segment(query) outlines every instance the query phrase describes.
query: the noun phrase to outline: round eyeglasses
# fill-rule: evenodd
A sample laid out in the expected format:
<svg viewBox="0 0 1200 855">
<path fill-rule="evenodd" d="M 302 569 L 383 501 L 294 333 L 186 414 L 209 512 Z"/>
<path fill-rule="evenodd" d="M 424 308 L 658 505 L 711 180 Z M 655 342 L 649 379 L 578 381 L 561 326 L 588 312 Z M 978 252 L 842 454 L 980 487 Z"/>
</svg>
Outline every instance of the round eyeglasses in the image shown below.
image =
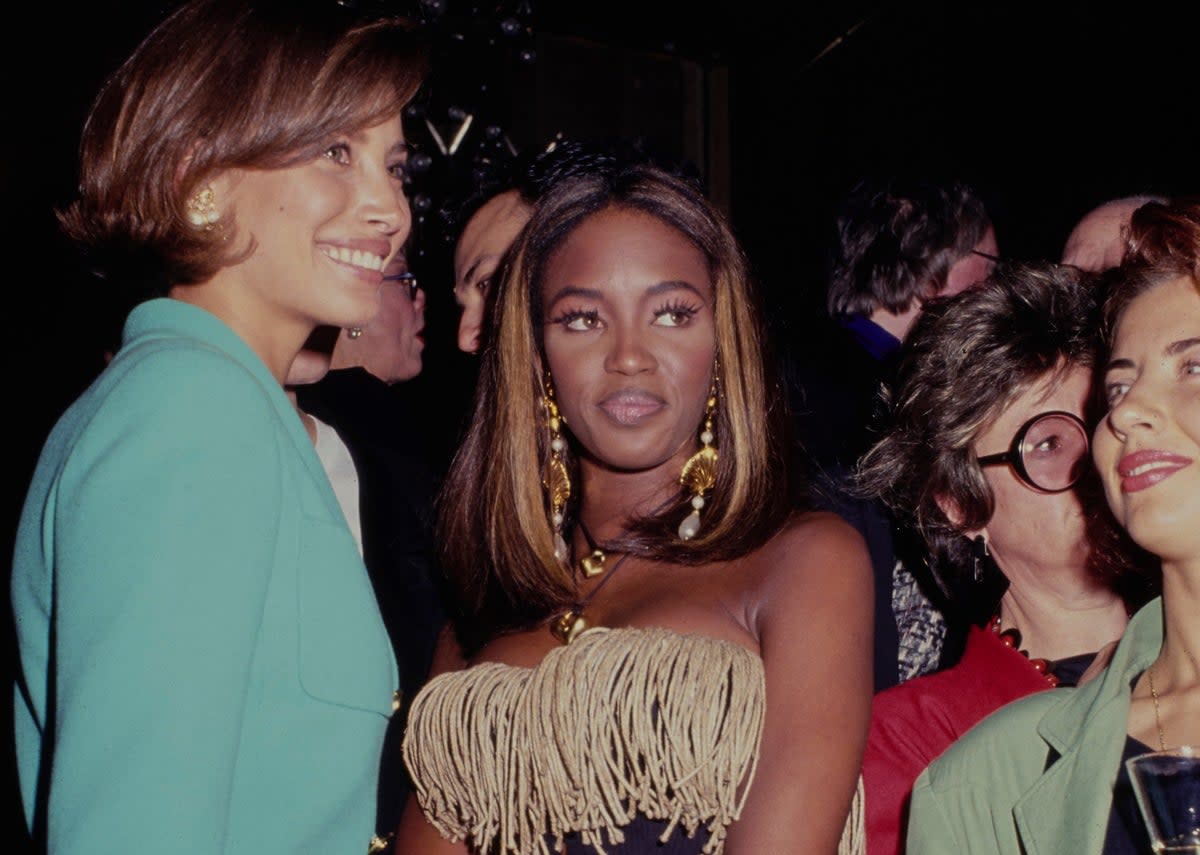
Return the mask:
<svg viewBox="0 0 1200 855">
<path fill-rule="evenodd" d="M 1074 486 L 1081 478 L 1085 470 L 1089 449 L 1088 431 L 1082 419 L 1071 413 L 1060 411 L 1050 411 L 1036 415 L 1025 423 L 1017 432 L 1008 451 L 977 457 L 979 466 L 1009 465 L 1025 483 L 1037 490 L 1048 493 L 1062 492 Z"/>
<path fill-rule="evenodd" d="M 404 293 L 408 296 L 410 300 L 415 300 L 417 292 L 420 287 L 417 277 L 411 272 L 405 271 L 405 272 L 392 275 L 386 275 L 382 278 L 384 282 L 394 282 L 404 286 Z"/>
</svg>

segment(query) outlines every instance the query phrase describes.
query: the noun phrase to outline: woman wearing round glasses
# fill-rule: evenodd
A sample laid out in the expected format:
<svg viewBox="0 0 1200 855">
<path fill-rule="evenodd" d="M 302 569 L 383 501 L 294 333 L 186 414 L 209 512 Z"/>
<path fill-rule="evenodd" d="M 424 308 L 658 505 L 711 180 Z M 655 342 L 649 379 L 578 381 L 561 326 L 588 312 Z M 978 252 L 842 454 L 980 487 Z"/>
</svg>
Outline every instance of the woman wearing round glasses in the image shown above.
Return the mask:
<svg viewBox="0 0 1200 855">
<path fill-rule="evenodd" d="M 868 850 L 872 854 L 902 852 L 906 807 L 913 782 L 924 767 L 974 724 L 1010 700 L 1054 686 L 1075 684 L 1098 650 L 1122 635 L 1130 606 L 1122 594 L 1131 564 L 1096 490 L 1088 489 L 1088 430 L 1083 419 L 1091 378 L 1094 307 L 1092 288 L 1066 267 L 1001 266 L 982 286 L 952 298 L 928 303 L 910 337 L 895 388 L 889 428 L 861 462 L 859 477 L 863 490 L 886 501 L 920 538 L 928 552 L 928 565 L 948 601 L 945 614 L 966 628 L 965 648 L 955 666 L 877 694 L 863 770 L 866 797 Z"/>
<path fill-rule="evenodd" d="M 1110 508 L 1131 538 L 1161 561 L 1162 596 L 1135 614 L 1103 673 L 1079 689 L 1024 699 L 990 718 L 937 760 L 914 784 L 910 848 L 923 853 L 1077 853 L 1095 855 L 1195 851 L 1195 817 L 1178 824 L 1171 839 L 1151 839 L 1129 779 L 1127 760 L 1150 751 L 1200 744 L 1200 534 L 1196 461 L 1200 416 L 1200 199 L 1146 204 L 1132 215 L 1123 264 L 1112 272 L 1103 321 L 1105 351 L 1099 386 L 1106 414 L 1095 429 L 1093 456 Z M 1181 774 L 1180 789 L 1170 787 L 1146 805 L 1174 809 L 1195 780 Z"/>
</svg>

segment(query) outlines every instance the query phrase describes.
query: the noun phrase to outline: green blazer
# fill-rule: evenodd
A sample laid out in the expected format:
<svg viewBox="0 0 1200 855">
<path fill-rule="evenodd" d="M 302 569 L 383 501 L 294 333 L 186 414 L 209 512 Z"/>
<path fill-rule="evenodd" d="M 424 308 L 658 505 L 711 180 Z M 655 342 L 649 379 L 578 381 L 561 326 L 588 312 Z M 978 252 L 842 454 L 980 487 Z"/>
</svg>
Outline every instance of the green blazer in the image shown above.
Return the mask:
<svg viewBox="0 0 1200 855">
<path fill-rule="evenodd" d="M 372 834 L 380 752 L 398 673 L 364 566 L 312 444 L 283 390 L 249 347 L 215 316 L 181 301 L 159 298 L 131 312 L 120 353 L 56 424 L 40 456 L 20 521 L 11 581 L 20 660 L 15 699 L 16 744 L 24 809 L 31 828 L 49 852 L 362 853 Z"/>
<path fill-rule="evenodd" d="M 1163 640 L 1161 597 L 1143 606 L 1131 621 L 1106 670 L 1082 688 L 1053 689 L 1009 703 L 974 727 L 923 772 L 913 790 L 907 846 L 908 855 L 931 855 L 935 853 L 1017 855 L 1096 855 L 1102 851 L 1111 809 L 1112 792 L 1124 748 L 1132 682 L 1157 657 Z"/>
</svg>

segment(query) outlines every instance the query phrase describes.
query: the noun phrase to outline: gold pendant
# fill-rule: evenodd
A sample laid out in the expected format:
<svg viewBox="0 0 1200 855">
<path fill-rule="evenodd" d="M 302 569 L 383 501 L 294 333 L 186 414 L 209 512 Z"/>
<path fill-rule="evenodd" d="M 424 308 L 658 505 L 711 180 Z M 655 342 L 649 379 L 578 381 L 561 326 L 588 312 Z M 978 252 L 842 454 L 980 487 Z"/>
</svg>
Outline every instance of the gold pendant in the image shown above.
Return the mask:
<svg viewBox="0 0 1200 855">
<path fill-rule="evenodd" d="M 606 555 L 601 549 L 595 549 L 591 555 L 586 556 L 580 560 L 580 567 L 585 578 L 593 578 L 603 572 L 606 559 Z"/>
<path fill-rule="evenodd" d="M 549 628 L 551 632 L 562 644 L 569 644 L 582 632 L 588 628 L 588 624 L 581 611 L 576 609 L 571 609 L 552 621 Z"/>
</svg>

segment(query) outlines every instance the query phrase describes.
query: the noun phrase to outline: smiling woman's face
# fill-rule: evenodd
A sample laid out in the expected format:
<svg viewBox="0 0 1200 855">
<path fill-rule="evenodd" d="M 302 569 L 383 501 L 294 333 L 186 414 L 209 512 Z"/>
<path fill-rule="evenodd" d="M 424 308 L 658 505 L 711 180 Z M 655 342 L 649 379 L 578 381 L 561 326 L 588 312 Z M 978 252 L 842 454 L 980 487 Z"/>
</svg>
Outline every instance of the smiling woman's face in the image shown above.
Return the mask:
<svg viewBox="0 0 1200 855">
<path fill-rule="evenodd" d="M 649 214 L 613 207 L 588 217 L 549 258 L 541 284 L 545 353 L 561 411 L 587 459 L 603 467 L 623 471 L 644 471 L 667 465 L 676 479 L 683 462 L 697 447 L 697 436 L 711 385 L 715 351 L 713 285 L 705 256 L 685 235 Z"/>
<path fill-rule="evenodd" d="M 331 140 L 322 153 L 308 161 L 281 169 L 240 170 L 224 173 L 215 180 L 217 202 L 232 209 L 238 233 L 235 239 L 254 249 L 244 259 L 219 271 L 219 276 L 237 279 L 243 309 L 237 329 L 244 335 L 247 328 L 270 327 L 280 322 L 343 327 L 362 326 L 377 313 L 384 265 L 399 251 L 408 235 L 411 219 L 403 188 L 407 152 L 399 115 L 378 125 Z"/>
<path fill-rule="evenodd" d="M 1094 433 L 1093 455 L 1115 516 L 1138 544 L 1166 560 L 1194 560 L 1200 556 L 1200 469 L 1195 464 L 1200 457 L 1200 296 L 1192 279 L 1183 276 L 1142 293 L 1128 304 L 1118 322 L 1103 382 L 1109 412 Z"/>
</svg>

